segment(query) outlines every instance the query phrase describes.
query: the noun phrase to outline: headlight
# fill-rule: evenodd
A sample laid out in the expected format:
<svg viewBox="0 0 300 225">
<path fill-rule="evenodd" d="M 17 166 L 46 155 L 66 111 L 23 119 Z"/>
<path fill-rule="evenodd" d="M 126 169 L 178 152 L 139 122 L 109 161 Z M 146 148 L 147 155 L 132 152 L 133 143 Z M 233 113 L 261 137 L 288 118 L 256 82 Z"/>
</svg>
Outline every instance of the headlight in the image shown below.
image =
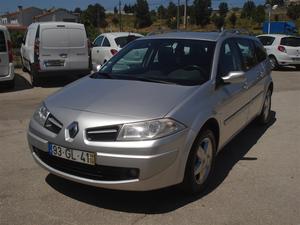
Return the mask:
<svg viewBox="0 0 300 225">
<path fill-rule="evenodd" d="M 41 126 L 45 126 L 44 125 L 50 113 L 49 111 L 43 103 L 35 112 L 33 116 L 33 117 Z"/>
<path fill-rule="evenodd" d="M 170 135 L 180 131 L 184 129 L 186 127 L 178 122 L 171 119 L 165 118 L 166 119 L 162 119 L 140 122 L 136 123 L 124 124 L 119 133 L 117 140 L 120 141 L 135 141 L 146 140 L 155 139 Z"/>
</svg>

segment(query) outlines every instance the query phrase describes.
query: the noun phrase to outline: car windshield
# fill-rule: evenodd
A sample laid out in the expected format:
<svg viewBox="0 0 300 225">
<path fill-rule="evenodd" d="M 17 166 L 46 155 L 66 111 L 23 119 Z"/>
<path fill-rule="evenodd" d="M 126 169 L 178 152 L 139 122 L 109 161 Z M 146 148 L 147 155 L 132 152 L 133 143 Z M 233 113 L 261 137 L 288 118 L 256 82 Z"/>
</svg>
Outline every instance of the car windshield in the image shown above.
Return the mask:
<svg viewBox="0 0 300 225">
<path fill-rule="evenodd" d="M 96 78 L 100 77 L 104 78 L 121 79 L 136 80 L 153 82 L 179 84 L 180 85 L 200 85 L 209 80 L 210 76 L 215 46 L 215 42 L 209 41 L 195 40 L 181 39 L 177 40 L 173 39 L 154 39 L 150 40 L 138 40 L 130 44 L 121 51 L 106 64 L 92 77 Z"/>
</svg>

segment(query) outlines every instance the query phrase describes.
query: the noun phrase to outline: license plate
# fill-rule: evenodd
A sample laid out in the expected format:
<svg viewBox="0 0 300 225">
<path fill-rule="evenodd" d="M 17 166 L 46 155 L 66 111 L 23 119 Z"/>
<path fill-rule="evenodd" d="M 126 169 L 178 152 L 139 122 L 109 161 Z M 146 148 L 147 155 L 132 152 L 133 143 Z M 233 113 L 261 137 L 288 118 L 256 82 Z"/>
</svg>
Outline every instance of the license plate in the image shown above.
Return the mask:
<svg viewBox="0 0 300 225">
<path fill-rule="evenodd" d="M 46 61 L 45 64 L 47 67 L 63 66 L 64 66 L 64 60 L 48 60 L 50 61 Z"/>
<path fill-rule="evenodd" d="M 61 158 L 85 164 L 94 165 L 95 165 L 95 153 L 84 151 L 71 149 L 60 146 L 53 144 L 49 144 L 48 147 L 48 151 L 50 155 Z"/>
</svg>

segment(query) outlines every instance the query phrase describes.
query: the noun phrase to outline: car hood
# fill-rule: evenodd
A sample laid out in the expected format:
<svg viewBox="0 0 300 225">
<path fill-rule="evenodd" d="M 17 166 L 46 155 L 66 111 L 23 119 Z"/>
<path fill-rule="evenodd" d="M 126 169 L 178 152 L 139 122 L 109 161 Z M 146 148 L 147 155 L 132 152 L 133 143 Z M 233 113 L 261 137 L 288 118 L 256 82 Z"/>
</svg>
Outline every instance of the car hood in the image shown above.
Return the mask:
<svg viewBox="0 0 300 225">
<path fill-rule="evenodd" d="M 194 92 L 197 86 L 186 86 L 148 82 L 129 80 L 105 79 L 93 79 L 88 76 L 67 86 L 46 99 L 45 103 L 47 107 L 62 108 L 89 112 L 93 113 L 113 115 L 127 117 L 137 119 L 143 119 L 162 118 L 178 104 Z"/>
</svg>

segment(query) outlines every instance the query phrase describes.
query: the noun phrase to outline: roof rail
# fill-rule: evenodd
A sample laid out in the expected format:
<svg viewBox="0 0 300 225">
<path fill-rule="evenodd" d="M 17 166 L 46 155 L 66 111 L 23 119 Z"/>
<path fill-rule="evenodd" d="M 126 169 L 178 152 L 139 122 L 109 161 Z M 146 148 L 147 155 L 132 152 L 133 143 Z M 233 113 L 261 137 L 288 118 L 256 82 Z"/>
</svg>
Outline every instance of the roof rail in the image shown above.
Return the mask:
<svg viewBox="0 0 300 225">
<path fill-rule="evenodd" d="M 223 30 L 220 34 L 220 36 L 223 36 L 227 34 L 237 34 L 241 35 L 243 34 L 247 35 L 251 35 L 251 34 L 248 30 L 244 29 L 227 29 Z"/>
</svg>

